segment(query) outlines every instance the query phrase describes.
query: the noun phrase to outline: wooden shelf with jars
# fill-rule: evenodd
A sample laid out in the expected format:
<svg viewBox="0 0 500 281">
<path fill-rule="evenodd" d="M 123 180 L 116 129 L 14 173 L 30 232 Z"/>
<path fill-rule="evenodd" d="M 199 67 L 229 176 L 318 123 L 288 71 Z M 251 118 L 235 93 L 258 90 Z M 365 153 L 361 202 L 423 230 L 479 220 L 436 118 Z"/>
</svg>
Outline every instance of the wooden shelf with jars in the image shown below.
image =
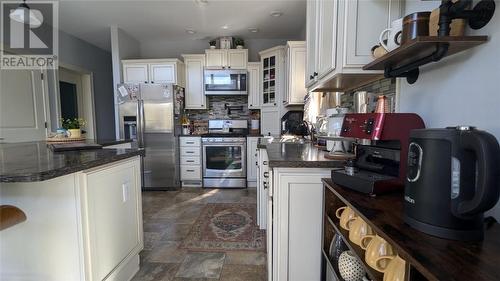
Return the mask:
<svg viewBox="0 0 500 281">
<path fill-rule="evenodd" d="M 483 241 L 460 241 L 450 240 L 434 237 L 418 231 L 405 224 L 403 220 L 403 192 L 397 192 L 375 196 L 371 196 L 348 189 L 334 184 L 331 179 L 323 179 L 324 187 L 324 200 L 323 251 L 328 254 L 331 241 L 334 233 L 339 233 L 347 247 L 359 260 L 369 279 L 376 280 L 394 280 L 388 277 L 384 278 L 384 274 L 388 274 L 388 267 L 394 268 L 390 264 L 399 257 L 399 266 L 404 261 L 404 272 L 397 273 L 404 276 L 404 280 L 496 280 L 500 273 L 500 267 L 496 266 L 496 261 L 500 260 L 500 225 L 494 222 L 485 229 L 485 236 Z M 384 272 L 375 269 L 376 266 L 366 253 L 371 252 L 372 244 L 375 239 L 386 249 L 392 249 L 386 264 L 382 266 Z M 361 247 L 352 241 L 357 236 L 349 237 L 350 232 L 341 225 L 352 227 L 351 232 L 358 227 L 354 226 L 356 220 L 360 220 L 368 226 L 372 233 L 362 237 L 360 241 Z M 347 210 L 339 208 L 349 207 L 352 213 L 352 218 L 348 219 L 347 212 L 343 222 L 342 217 Z M 327 262 L 333 263 L 329 258 Z M 340 214 L 340 219 L 336 216 Z"/>
</svg>

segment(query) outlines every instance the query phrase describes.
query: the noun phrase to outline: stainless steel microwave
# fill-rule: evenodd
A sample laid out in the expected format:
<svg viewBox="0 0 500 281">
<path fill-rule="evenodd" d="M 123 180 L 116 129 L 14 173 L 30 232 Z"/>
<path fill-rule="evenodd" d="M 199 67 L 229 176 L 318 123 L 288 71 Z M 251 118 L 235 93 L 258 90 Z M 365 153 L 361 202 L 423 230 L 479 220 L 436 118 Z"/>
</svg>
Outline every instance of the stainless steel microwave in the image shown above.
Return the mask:
<svg viewBox="0 0 500 281">
<path fill-rule="evenodd" d="M 206 69 L 204 72 L 204 89 L 205 95 L 248 95 L 247 88 L 247 78 L 248 74 L 246 70 L 210 70 Z"/>
</svg>

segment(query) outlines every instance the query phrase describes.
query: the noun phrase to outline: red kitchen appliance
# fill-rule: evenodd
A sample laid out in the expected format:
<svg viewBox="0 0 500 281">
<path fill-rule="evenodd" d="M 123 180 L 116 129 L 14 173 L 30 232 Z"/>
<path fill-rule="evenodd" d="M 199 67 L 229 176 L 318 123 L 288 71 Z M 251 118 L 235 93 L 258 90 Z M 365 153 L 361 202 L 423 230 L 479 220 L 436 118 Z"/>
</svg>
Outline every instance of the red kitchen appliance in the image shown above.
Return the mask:
<svg viewBox="0 0 500 281">
<path fill-rule="evenodd" d="M 405 184 L 408 153 L 409 136 L 411 130 L 425 128 L 424 122 L 417 114 L 409 113 L 354 113 L 345 115 L 341 135 L 343 137 L 357 139 L 355 147 L 356 158 L 354 162 L 354 167 L 348 167 L 344 170 L 332 170 L 332 180 L 339 185 L 365 193 L 372 194 L 378 194 L 398 189 L 403 189 Z"/>
</svg>

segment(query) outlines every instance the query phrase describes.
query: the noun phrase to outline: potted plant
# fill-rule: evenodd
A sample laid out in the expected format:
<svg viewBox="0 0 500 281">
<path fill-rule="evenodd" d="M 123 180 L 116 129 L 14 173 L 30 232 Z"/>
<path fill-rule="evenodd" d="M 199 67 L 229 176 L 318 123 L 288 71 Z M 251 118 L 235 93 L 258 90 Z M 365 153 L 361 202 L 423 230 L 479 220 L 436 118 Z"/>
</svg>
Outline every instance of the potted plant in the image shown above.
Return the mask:
<svg viewBox="0 0 500 281">
<path fill-rule="evenodd" d="M 210 49 L 215 49 L 216 47 L 216 40 L 214 39 L 209 41 Z"/>
<path fill-rule="evenodd" d="M 71 138 L 81 138 L 81 129 L 86 123 L 84 119 L 83 118 L 79 118 L 67 119 L 61 118 L 61 125 L 68 133 L 68 137 Z"/>
<path fill-rule="evenodd" d="M 237 49 L 243 49 L 244 45 L 244 40 L 241 38 L 236 37 L 235 39 L 234 37 L 234 45 L 235 45 Z"/>
</svg>

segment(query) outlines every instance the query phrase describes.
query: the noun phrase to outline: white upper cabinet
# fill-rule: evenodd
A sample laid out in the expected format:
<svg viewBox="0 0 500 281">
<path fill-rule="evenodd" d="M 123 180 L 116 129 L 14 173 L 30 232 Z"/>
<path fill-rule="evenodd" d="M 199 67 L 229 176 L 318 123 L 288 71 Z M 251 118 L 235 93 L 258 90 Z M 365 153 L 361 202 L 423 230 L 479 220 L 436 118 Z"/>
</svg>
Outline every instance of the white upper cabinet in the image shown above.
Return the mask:
<svg viewBox="0 0 500 281">
<path fill-rule="evenodd" d="M 150 64 L 150 72 L 151 82 L 154 83 L 174 83 L 176 79 L 175 78 L 175 64 Z"/>
<path fill-rule="evenodd" d="M 304 79 L 301 78 L 305 76 L 306 64 L 306 41 L 287 41 L 286 68 L 287 72 L 286 77 L 287 81 L 285 95 L 283 100 L 285 105 L 300 105 L 304 104 L 304 98 L 307 92 L 305 85 Z"/>
<path fill-rule="evenodd" d="M 123 79 L 124 83 L 169 83 L 176 84 L 182 87 L 185 87 L 184 65 L 179 59 L 151 59 L 143 60 L 139 59 L 137 60 L 122 60 L 123 68 Z"/>
<path fill-rule="evenodd" d="M 248 109 L 260 109 L 260 86 L 261 66 L 260 62 L 249 62 L 247 67 L 248 73 Z"/>
<path fill-rule="evenodd" d="M 399 18 L 402 14 L 402 0 L 308 0 L 307 5 L 307 68 L 305 75 L 306 85 L 310 91 L 329 81 L 340 74 L 383 74 L 379 71 L 363 71 L 362 67 L 373 60 L 371 53 L 371 48 L 378 43 L 378 38 L 381 31 L 389 27 L 392 20 Z"/>
<path fill-rule="evenodd" d="M 197 54 L 193 55 L 182 55 L 184 59 L 185 67 L 186 84 L 185 95 L 185 109 L 207 109 L 207 100 L 204 94 L 204 85 L 203 81 L 204 77 L 205 55 L 200 55 Z"/>
<path fill-rule="evenodd" d="M 124 63 L 123 66 L 123 81 L 126 83 L 148 83 L 149 81 L 149 77 L 148 73 L 149 69 L 148 64 L 144 64 L 136 63 L 128 64 Z"/>
<path fill-rule="evenodd" d="M 261 84 L 262 84 L 261 91 L 261 107 L 279 107 L 283 101 L 284 93 L 286 88 L 285 83 L 285 46 L 278 46 L 260 52 L 262 72 L 261 79 L 262 77 Z"/>
<path fill-rule="evenodd" d="M 227 50 L 227 67 L 231 69 L 246 69 L 247 67 L 248 55 L 248 50 L 246 49 L 230 49 L 232 50 Z"/>
<path fill-rule="evenodd" d="M 336 63 L 337 38 L 338 2 L 337 0 L 327 0 L 318 2 L 319 8 L 318 10 L 319 14 L 318 27 L 321 32 L 317 35 L 318 44 L 317 61 L 317 65 L 315 69 L 315 78 L 320 79 L 335 69 Z"/>
<path fill-rule="evenodd" d="M 318 21 L 316 17 L 318 16 L 317 12 L 318 6 L 318 2 L 315 0 L 308 0 L 307 3 L 306 35 L 307 53 L 306 71 L 305 76 L 305 81 L 307 87 L 312 84 L 317 80 L 313 73 L 316 71 L 316 67 L 317 57 L 316 59 L 317 51 L 317 25 Z"/>
<path fill-rule="evenodd" d="M 213 69 L 247 69 L 248 53 L 248 49 L 205 49 L 206 63 L 206 68 Z"/>
</svg>

